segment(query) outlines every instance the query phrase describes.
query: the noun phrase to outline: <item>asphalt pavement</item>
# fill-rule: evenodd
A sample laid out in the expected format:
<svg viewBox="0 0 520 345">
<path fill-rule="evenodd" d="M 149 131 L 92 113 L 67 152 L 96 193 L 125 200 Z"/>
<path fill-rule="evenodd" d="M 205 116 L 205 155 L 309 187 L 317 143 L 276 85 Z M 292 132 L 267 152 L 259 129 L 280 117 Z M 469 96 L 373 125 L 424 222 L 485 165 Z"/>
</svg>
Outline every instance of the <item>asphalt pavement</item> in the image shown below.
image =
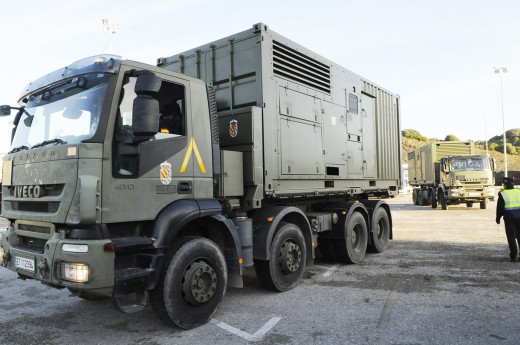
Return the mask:
<svg viewBox="0 0 520 345">
<path fill-rule="evenodd" d="M 359 265 L 346 265 L 317 259 L 315 265 L 306 269 L 303 280 L 294 290 L 277 294 L 261 288 L 252 269 L 247 270 L 244 289 L 229 288 L 220 308 L 210 323 L 189 331 L 163 325 L 149 307 L 137 313 L 123 314 L 115 310 L 109 301 L 87 301 L 71 296 L 67 290 L 57 290 L 29 280 L 20 281 L 15 273 L 0 268 L 0 345 L 87 344 L 296 344 L 520 344 L 520 263 L 510 263 L 503 225 L 497 226 L 494 221 L 495 203 L 490 203 L 485 211 L 478 207 L 452 206 L 446 211 L 413 205 L 409 194 L 387 199 L 392 209 L 394 237 L 385 253 L 368 255 Z"/>
</svg>

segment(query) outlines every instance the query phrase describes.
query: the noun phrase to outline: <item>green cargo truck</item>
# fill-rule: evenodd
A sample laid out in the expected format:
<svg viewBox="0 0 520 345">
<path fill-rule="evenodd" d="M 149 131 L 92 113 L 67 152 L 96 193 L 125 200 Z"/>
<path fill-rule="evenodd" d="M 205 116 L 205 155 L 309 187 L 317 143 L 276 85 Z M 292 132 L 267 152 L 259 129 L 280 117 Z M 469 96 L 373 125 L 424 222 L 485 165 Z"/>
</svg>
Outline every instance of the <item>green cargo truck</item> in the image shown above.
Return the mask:
<svg viewBox="0 0 520 345">
<path fill-rule="evenodd" d="M 398 96 L 271 31 L 261 22 L 251 29 L 170 58 L 160 58 L 158 67 L 105 55 L 84 59 L 32 82 L 21 92 L 11 149 L 3 160 L 2 216 L 9 220 L 9 229 L 0 233 L 0 264 L 24 279 L 35 279 L 55 288 L 67 288 L 85 300 L 109 297 L 122 312 L 136 310 L 148 300 L 164 322 L 188 329 L 209 321 L 221 302 L 227 286 L 241 287 L 244 268 L 254 266 L 261 285 L 275 291 L 291 290 L 301 279 L 305 265 L 312 265 L 316 248 L 328 259 L 349 263 L 360 263 L 367 250 L 383 252 L 392 236 L 392 220 L 388 203 L 370 196 L 388 197 L 397 194 L 400 178 L 401 155 Z M 2 113 L 7 116 L 13 108 L 2 106 Z"/>
<path fill-rule="evenodd" d="M 408 154 L 409 163 L 409 183 L 414 187 L 412 197 L 415 205 L 430 205 L 434 208 L 441 204 L 442 209 L 446 210 L 448 206 L 464 203 L 471 208 L 475 202 L 480 203 L 480 208 L 485 210 L 487 199 L 494 199 L 494 183 L 493 172 L 495 168 L 495 162 L 486 154 L 475 154 L 474 143 L 470 141 L 446 141 L 444 142 L 433 142 L 416 149 Z"/>
</svg>

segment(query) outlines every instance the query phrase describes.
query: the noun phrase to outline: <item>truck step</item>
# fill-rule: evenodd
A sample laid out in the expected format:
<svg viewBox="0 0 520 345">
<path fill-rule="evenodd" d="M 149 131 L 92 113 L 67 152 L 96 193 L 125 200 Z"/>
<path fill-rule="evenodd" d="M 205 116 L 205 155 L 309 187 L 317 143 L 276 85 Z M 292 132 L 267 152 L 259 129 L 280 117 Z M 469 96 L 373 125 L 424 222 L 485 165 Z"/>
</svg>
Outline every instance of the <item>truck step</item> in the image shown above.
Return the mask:
<svg viewBox="0 0 520 345">
<path fill-rule="evenodd" d="M 122 237 L 116 238 L 111 239 L 114 244 L 115 250 L 116 253 L 120 253 L 136 251 L 144 249 L 149 249 L 153 248 L 153 241 L 151 238 L 143 237 Z"/>
<path fill-rule="evenodd" d="M 114 296 L 118 297 L 145 290 L 146 285 L 150 271 L 140 268 L 128 268 L 120 270 L 116 270 L 115 274 L 114 289 Z"/>
</svg>

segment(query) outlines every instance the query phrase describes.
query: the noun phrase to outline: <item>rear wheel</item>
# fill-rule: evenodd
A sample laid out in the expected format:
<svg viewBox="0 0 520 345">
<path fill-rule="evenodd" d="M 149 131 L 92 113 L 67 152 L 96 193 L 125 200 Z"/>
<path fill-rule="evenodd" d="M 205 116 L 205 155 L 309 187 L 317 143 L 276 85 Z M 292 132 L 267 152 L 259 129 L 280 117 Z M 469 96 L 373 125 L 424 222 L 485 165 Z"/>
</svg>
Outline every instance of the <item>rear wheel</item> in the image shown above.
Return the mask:
<svg viewBox="0 0 520 345">
<path fill-rule="evenodd" d="M 423 206 L 427 206 L 432 204 L 432 196 L 431 189 L 424 189 L 423 192 Z"/>
<path fill-rule="evenodd" d="M 155 289 L 150 292 L 150 300 L 153 307 L 163 322 L 167 324 L 173 324 L 185 329 L 190 329 L 208 322 L 218 309 L 226 290 L 227 282 L 227 269 L 224 257 L 216 244 L 208 239 L 204 238 L 191 238 L 181 240 L 173 246 L 166 258 L 166 262 L 159 281 Z"/>
<path fill-rule="evenodd" d="M 431 188 L 430 190 L 431 198 L 431 207 L 435 209 L 436 209 L 438 205 L 437 200 L 435 189 Z"/>
<path fill-rule="evenodd" d="M 484 201 L 480 201 L 480 209 L 485 209 L 487 208 L 487 204 L 486 200 L 482 200 Z"/>
<path fill-rule="evenodd" d="M 418 205 L 418 199 L 417 195 L 418 193 L 418 189 L 414 188 L 412 193 L 412 197 L 413 203 L 414 205 Z"/>
<path fill-rule="evenodd" d="M 371 252 L 375 252 L 380 253 L 384 252 L 387 247 L 389 243 L 390 233 L 390 223 L 388 214 L 385 209 L 380 207 L 374 212 L 373 217 L 374 221 L 373 223 L 375 227 L 371 235 L 371 243 L 369 248 Z"/>
<path fill-rule="evenodd" d="M 417 193 L 417 205 L 422 206 L 423 206 L 424 202 L 423 194 L 423 190 L 421 189 L 419 189 Z"/>
<path fill-rule="evenodd" d="M 305 267 L 306 257 L 306 250 L 304 237 L 299 227 L 291 223 L 280 223 L 271 245 L 271 248 L 269 260 L 255 260 L 254 263 L 257 277 L 263 287 L 276 291 L 286 291 L 295 287 L 301 278 Z"/>
<path fill-rule="evenodd" d="M 354 212 L 351 216 L 346 225 L 346 239 L 335 242 L 336 255 L 338 260 L 342 262 L 354 264 L 361 262 L 365 255 L 367 247 L 368 237 L 367 227 L 365 219 L 360 212 Z"/>
</svg>

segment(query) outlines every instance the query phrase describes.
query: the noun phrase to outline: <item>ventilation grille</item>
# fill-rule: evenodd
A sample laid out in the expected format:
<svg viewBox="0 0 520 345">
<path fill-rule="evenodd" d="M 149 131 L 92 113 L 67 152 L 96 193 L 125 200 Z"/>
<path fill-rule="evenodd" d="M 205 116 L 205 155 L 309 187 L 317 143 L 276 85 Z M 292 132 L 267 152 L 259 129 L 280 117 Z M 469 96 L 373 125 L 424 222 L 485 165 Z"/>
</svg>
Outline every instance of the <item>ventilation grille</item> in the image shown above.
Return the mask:
<svg viewBox="0 0 520 345">
<path fill-rule="evenodd" d="M 59 208 L 60 202 L 39 202 L 11 201 L 11 206 L 14 211 L 28 212 L 49 213 L 54 213 L 58 212 Z M 7 204 L 10 201 L 6 201 Z"/>
<path fill-rule="evenodd" d="M 330 94 L 330 67 L 311 58 L 274 40 L 273 43 L 273 50 L 274 72 L 275 75 L 291 80 L 304 85 L 321 91 Z"/>
</svg>

